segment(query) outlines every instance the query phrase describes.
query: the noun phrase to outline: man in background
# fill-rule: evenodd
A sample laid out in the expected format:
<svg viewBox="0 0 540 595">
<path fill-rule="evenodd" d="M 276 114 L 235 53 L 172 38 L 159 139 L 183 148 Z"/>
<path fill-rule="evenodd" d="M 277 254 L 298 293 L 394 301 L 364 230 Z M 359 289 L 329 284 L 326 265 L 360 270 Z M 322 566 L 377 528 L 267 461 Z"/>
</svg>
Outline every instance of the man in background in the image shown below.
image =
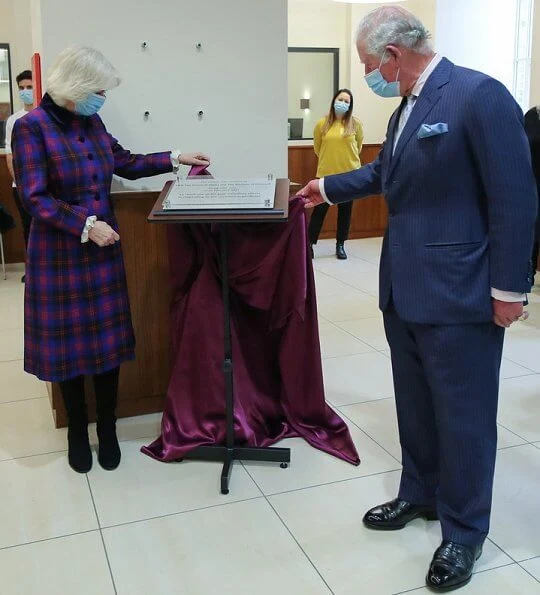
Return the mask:
<svg viewBox="0 0 540 595">
<path fill-rule="evenodd" d="M 535 174 L 539 198 L 539 209 L 540 207 L 540 106 L 535 106 L 528 111 L 525 116 L 524 123 L 530 146 L 533 169 Z M 534 285 L 537 266 L 540 248 L 540 216 L 538 216 L 537 221 L 534 245 L 531 260 L 531 269 L 532 285 Z"/>
<path fill-rule="evenodd" d="M 33 109 L 34 101 L 32 73 L 30 70 L 25 70 L 16 77 L 16 81 L 18 85 L 20 99 L 24 108 L 12 114 L 8 119 L 6 123 L 6 129 L 5 146 L 8 169 L 13 180 L 12 187 L 13 195 L 20 217 L 22 224 L 25 242 L 25 248 L 27 248 L 31 219 L 30 215 L 23 207 L 16 188 L 13 164 L 13 158 L 11 150 L 11 138 L 14 124 L 16 120 L 22 117 L 29 111 Z M 21 281 L 25 281 L 24 274 Z"/>
</svg>

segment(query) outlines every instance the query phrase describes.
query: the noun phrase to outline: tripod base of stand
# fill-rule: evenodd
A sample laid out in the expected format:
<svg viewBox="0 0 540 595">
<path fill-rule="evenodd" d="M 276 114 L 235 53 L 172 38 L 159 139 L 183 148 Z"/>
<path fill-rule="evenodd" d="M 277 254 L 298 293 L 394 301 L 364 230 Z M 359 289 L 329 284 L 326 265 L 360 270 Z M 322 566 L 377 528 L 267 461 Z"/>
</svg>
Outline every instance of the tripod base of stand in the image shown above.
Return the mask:
<svg viewBox="0 0 540 595">
<path fill-rule="evenodd" d="M 183 459 L 189 460 L 219 461 L 224 463 L 221 475 L 221 494 L 229 494 L 229 489 L 230 477 L 233 465 L 235 460 L 274 462 L 281 463 L 280 468 L 287 468 L 290 461 L 290 448 L 254 447 L 239 447 L 227 448 L 226 446 L 214 445 L 196 447 L 184 455 Z"/>
</svg>

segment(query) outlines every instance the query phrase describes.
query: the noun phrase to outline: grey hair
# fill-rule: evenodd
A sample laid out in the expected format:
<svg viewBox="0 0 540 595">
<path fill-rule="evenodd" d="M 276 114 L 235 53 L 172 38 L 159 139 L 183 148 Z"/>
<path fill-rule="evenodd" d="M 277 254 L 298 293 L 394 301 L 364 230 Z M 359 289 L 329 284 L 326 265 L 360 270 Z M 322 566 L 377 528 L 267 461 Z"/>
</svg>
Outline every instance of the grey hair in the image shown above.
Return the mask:
<svg viewBox="0 0 540 595">
<path fill-rule="evenodd" d="M 111 89 L 119 85 L 121 81 L 119 74 L 109 61 L 99 51 L 89 47 L 81 46 L 71 46 L 60 53 L 48 74 L 46 86 L 49 94 L 58 105 L 65 106 L 68 101 L 77 102 L 82 100 L 92 93 Z"/>
<path fill-rule="evenodd" d="M 366 15 L 359 24 L 356 35 L 356 43 L 362 42 L 365 46 L 367 54 L 382 59 L 387 45 L 394 45 L 403 47 L 420 54 L 430 55 L 433 51 L 430 41 L 431 35 L 421 21 L 409 11 L 401 7 L 390 6 L 377 8 Z"/>
</svg>

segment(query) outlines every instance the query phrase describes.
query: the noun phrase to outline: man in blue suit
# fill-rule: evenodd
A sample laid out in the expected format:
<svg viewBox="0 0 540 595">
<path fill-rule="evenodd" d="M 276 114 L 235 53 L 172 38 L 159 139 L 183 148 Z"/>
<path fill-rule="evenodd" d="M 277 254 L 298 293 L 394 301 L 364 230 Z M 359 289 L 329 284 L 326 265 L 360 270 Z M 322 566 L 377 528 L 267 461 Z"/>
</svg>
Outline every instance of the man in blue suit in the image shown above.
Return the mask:
<svg viewBox="0 0 540 595">
<path fill-rule="evenodd" d="M 368 528 L 386 530 L 401 529 L 414 518 L 440 519 L 443 543 L 435 552 L 425 581 L 433 591 L 450 591 L 468 583 L 488 532 L 497 438 L 496 422 L 499 374 L 505 328 L 523 316 L 523 304 L 530 287 L 528 274 L 536 210 L 536 189 L 521 110 L 503 84 L 481 73 L 459 67 L 432 51 L 427 30 L 415 16 L 400 7 L 382 7 L 368 14 L 358 28 L 357 46 L 370 88 L 383 97 L 403 96 L 402 103 L 390 119 L 385 143 L 376 161 L 358 170 L 312 181 L 301 191 L 308 209 L 325 201 L 335 204 L 383 192 L 388 205 L 389 221 L 383 243 L 380 268 L 380 303 L 391 353 L 403 466 L 398 498 L 368 511 L 363 520 Z"/>
</svg>

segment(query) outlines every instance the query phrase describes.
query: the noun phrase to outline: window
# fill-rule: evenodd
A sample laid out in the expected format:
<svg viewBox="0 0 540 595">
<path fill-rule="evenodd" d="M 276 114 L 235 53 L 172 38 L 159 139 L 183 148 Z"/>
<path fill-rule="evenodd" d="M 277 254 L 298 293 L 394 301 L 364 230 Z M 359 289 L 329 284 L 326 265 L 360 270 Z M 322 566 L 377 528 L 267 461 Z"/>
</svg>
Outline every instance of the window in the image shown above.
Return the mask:
<svg viewBox="0 0 540 595">
<path fill-rule="evenodd" d="M 530 101 L 530 88 L 532 61 L 532 46 L 533 12 L 534 0 L 517 0 L 516 38 L 515 53 L 513 91 L 514 97 L 524 111 L 528 110 Z"/>
<path fill-rule="evenodd" d="M 288 57 L 288 116 L 289 140 L 313 139 L 313 130 L 318 120 L 327 114 L 333 94 L 338 90 L 339 78 L 339 48 L 290 47 Z"/>
<path fill-rule="evenodd" d="M 6 122 L 13 110 L 13 102 L 11 86 L 11 69 L 9 44 L 0 43 L 0 148 L 3 148 L 5 143 L 5 128 Z"/>
</svg>

